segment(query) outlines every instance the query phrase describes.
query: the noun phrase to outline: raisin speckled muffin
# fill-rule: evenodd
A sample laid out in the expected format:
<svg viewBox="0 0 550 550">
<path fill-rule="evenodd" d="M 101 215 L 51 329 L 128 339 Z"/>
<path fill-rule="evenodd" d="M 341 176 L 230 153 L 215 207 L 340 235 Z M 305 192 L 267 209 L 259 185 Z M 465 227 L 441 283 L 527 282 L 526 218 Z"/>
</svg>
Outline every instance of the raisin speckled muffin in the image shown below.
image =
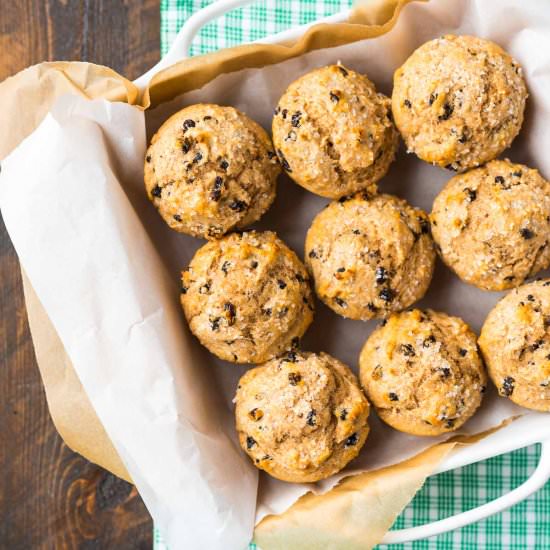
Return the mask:
<svg viewBox="0 0 550 550">
<path fill-rule="evenodd" d="M 518 286 L 527 278 L 550 266 L 550 248 L 548 244 L 550 233 L 550 183 L 541 177 L 537 170 L 507 161 L 496 160 L 488 163 L 484 166 L 453 177 L 435 199 L 431 216 L 433 238 L 439 246 L 442 259 L 461 279 L 480 288 L 490 290 L 501 290 Z"/>
<path fill-rule="evenodd" d="M 259 125 L 234 108 L 205 104 L 189 106 L 173 115 L 165 122 L 154 136 L 145 157 L 145 184 L 148 195 L 167 224 L 176 231 L 208 239 L 216 239 L 234 228 L 243 228 L 259 219 L 271 205 L 275 197 L 277 179 L 280 169 L 269 137 Z"/>
<path fill-rule="evenodd" d="M 347 366 L 325 353 L 318 354 L 293 351 L 249 371 L 240 379 L 235 399 L 236 407 L 236 424 L 241 445 L 257 466 L 276 478 L 291 482 L 314 482 L 328 477 L 338 472 L 357 456 L 367 437 L 369 430 L 368 422 L 369 405 L 354 375 Z"/>
<path fill-rule="evenodd" d="M 181 302 L 191 331 L 210 352 L 223 359 L 237 363 L 261 363 L 295 346 L 313 319 L 313 298 L 306 269 L 295 254 L 272 232 L 248 232 L 241 234 L 230 234 L 219 240 L 209 242 L 197 251 L 187 270 L 182 273 L 182 287 Z"/>
<path fill-rule="evenodd" d="M 313 275 L 317 295 L 335 312 L 352 319 L 366 320 L 376 317 L 385 317 L 391 313 L 408 307 L 424 295 L 431 281 L 435 260 L 435 249 L 430 234 L 428 217 L 422 210 L 410 206 L 406 201 L 390 195 L 379 195 L 369 196 L 364 192 L 346 200 L 333 202 L 316 216 L 307 234 L 305 249 L 306 264 Z"/>
<path fill-rule="evenodd" d="M 502 48 L 492 42 L 471 36 L 458 36 L 448 35 L 428 42 L 417 49 L 395 73 L 392 106 L 395 122 L 405 141 L 409 152 L 413 152 L 425 161 L 459 171 L 474 167 L 493 159 L 509 146 L 518 133 L 523 122 L 527 91 L 521 68 Z"/>
<path fill-rule="evenodd" d="M 477 349 L 476 336 L 465 322 L 458 318 L 432 311 L 413 310 L 392 315 L 385 323 L 371 334 L 360 355 L 360 379 L 367 396 L 382 420 L 397 430 L 415 435 L 426 436 L 437 435 L 458 429 L 472 416 L 481 403 L 487 380 L 483 364 Z"/>
<path fill-rule="evenodd" d="M 508 397 L 517 404 L 530 409 L 550 412 L 550 278 L 530 283 L 514 290 L 501 299 L 489 314 L 483 326 L 479 340 L 479 345 L 487 366 L 490 377 L 498 389 L 500 395 Z"/>
<path fill-rule="evenodd" d="M 279 101 L 272 124 L 273 141 L 283 168 L 295 182 L 312 192 L 328 198 L 337 198 L 364 189 L 375 190 L 377 181 L 385 175 L 395 156 L 398 142 L 398 135 L 391 118 L 390 99 L 381 94 L 377 93 L 374 86 L 367 77 L 339 65 L 332 65 L 309 72 L 291 84 Z"/>
</svg>

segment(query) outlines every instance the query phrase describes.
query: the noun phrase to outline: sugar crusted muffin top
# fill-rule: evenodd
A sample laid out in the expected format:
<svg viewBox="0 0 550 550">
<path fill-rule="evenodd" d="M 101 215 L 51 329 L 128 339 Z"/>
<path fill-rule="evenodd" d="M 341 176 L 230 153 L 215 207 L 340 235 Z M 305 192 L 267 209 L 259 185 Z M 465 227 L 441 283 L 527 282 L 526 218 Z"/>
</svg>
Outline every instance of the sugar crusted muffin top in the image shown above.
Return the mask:
<svg viewBox="0 0 550 550">
<path fill-rule="evenodd" d="M 273 141 L 283 168 L 294 181 L 314 193 L 329 198 L 337 198 L 364 189 L 376 190 L 375 184 L 387 171 L 394 158 L 398 143 L 396 130 L 391 117 L 390 100 L 376 91 L 374 86 L 367 77 L 340 65 L 332 65 L 311 71 L 290 84 L 278 103 L 272 125 Z"/>
<path fill-rule="evenodd" d="M 392 312 L 406 308 L 423 296 L 431 281 L 435 260 L 435 249 L 430 234 L 430 225 L 426 213 L 403 200 L 390 195 L 369 195 L 361 193 L 354 196 L 331 203 L 316 216 L 307 234 L 305 248 L 306 265 L 313 275 L 316 293 L 334 311 L 348 318 L 365 320 L 377 317 L 385 317 Z"/>
<path fill-rule="evenodd" d="M 219 240 L 209 242 L 197 251 L 187 270 L 182 273 L 182 287 L 181 302 L 191 330 L 203 345 L 220 358 L 237 363 L 261 363 L 279 354 L 295 345 L 312 321 L 314 308 L 308 273 L 294 252 L 287 247 L 273 232 L 253 232 L 230 234 Z"/>
<path fill-rule="evenodd" d="M 492 42 L 477 37 L 448 35 L 428 42 L 419 47 L 395 73 L 392 106 L 395 122 L 410 152 L 415 152 L 422 160 L 458 171 L 474 167 L 493 159 L 509 146 L 518 133 L 523 122 L 527 93 L 526 85 L 519 64 L 497 45 Z"/>
<path fill-rule="evenodd" d="M 485 370 L 477 349 L 476 336 L 464 321 L 440 312 L 414 310 L 394 314 L 380 327 L 373 332 L 363 347 L 360 357 L 360 379 L 367 396 L 382 420 L 398 430 L 416 435 L 437 435 L 458 429 L 471 417 L 480 405 L 487 381 Z"/>
<path fill-rule="evenodd" d="M 550 265 L 550 248 L 547 243 L 550 229 L 550 184 L 536 170 L 504 160 L 497 160 L 452 178 L 435 199 L 431 215 L 433 237 L 439 247 L 442 259 L 462 280 L 488 290 L 501 290 L 518 286 L 527 278 Z"/>
<path fill-rule="evenodd" d="M 153 137 L 146 154 L 145 165 L 145 182 L 148 195 L 167 224 L 177 231 L 208 239 L 216 239 L 232 229 L 245 227 L 260 218 L 271 205 L 275 197 L 277 176 L 281 172 L 270 139 L 264 130 L 255 122 L 234 108 L 207 104 L 197 104 L 182 109 L 167 120 Z"/>
<path fill-rule="evenodd" d="M 242 447 L 254 461 L 255 465 L 277 478 L 293 482 L 310 482 L 326 478 L 340 470 L 359 453 L 369 431 L 367 420 L 369 412 L 369 405 L 361 390 L 355 377 L 346 365 L 325 353 L 315 354 L 307 352 L 293 351 L 249 371 L 240 380 L 235 399 L 237 429 Z"/>
<path fill-rule="evenodd" d="M 489 374 L 501 395 L 526 408 L 542 411 L 550 411 L 550 278 L 521 286 L 513 290 L 500 300 L 489 314 L 482 328 L 479 340 L 479 345 L 487 366 Z"/>
</svg>

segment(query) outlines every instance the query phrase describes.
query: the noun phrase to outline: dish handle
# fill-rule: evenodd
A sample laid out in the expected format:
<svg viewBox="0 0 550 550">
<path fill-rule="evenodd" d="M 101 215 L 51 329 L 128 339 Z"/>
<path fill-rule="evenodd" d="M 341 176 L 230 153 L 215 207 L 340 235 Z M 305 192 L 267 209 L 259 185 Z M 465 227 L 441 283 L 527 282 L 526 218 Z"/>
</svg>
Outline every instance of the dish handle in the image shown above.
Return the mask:
<svg viewBox="0 0 550 550">
<path fill-rule="evenodd" d="M 550 480 L 550 440 L 543 441 L 538 465 L 531 477 L 518 487 L 506 494 L 494 500 L 472 509 L 438 521 L 415 527 L 386 532 L 381 544 L 389 544 L 409 542 L 430 537 L 463 527 L 487 518 L 508 508 L 524 500 L 541 488 Z"/>
<path fill-rule="evenodd" d="M 168 52 L 161 59 L 157 64 L 133 82 L 143 91 L 153 76 L 160 71 L 188 57 L 193 40 L 201 28 L 205 25 L 232 10 L 253 3 L 255 0 L 218 0 L 196 12 L 186 20 L 178 32 Z"/>
</svg>

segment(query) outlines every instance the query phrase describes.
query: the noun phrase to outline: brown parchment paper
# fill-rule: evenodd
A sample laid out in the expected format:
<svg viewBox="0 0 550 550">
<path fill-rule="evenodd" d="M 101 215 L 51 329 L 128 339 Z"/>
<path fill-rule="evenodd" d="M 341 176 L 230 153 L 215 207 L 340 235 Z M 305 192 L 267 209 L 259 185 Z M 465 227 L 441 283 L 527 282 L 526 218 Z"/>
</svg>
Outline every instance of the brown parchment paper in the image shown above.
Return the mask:
<svg viewBox="0 0 550 550">
<path fill-rule="evenodd" d="M 343 45 L 359 40 L 381 36 L 394 27 L 401 9 L 409 2 L 388 0 L 372 3 L 355 13 L 347 24 L 319 25 L 314 27 L 294 44 L 243 46 L 184 61 L 159 73 L 142 96 L 134 85 L 109 69 L 85 63 L 48 63 L 33 67 L 0 84 L 0 99 L 6 107 L 0 114 L 0 127 L 7 130 L 0 135 L 0 159 L 5 156 L 38 125 L 56 98 L 68 92 L 88 98 L 100 98 L 158 109 L 157 117 L 163 114 L 164 104 L 171 103 L 185 92 L 196 90 L 223 74 L 275 64 L 315 50 Z M 433 447 L 402 463 L 349 477 L 324 494 L 310 494 L 303 497 L 284 514 L 268 515 L 257 527 L 256 538 L 264 550 L 272 548 L 291 548 L 291 542 L 304 537 L 303 527 L 329 537 L 334 548 L 352 548 L 361 541 L 361 549 L 378 542 L 400 511 L 413 496 L 425 479 L 453 448 L 455 442 L 447 442 Z M 23 281 L 31 331 L 52 417 L 59 432 L 71 448 L 120 476 L 129 479 L 128 474 L 97 417 L 87 397 L 55 331 L 25 275 Z M 363 521 L 354 526 L 357 531 L 346 531 L 348 511 Z M 328 533 L 322 529 L 327 514 L 334 518 Z M 310 539 L 312 547 L 319 547 L 319 540 Z"/>
<path fill-rule="evenodd" d="M 344 479 L 328 493 L 321 495 L 309 493 L 303 496 L 283 514 L 266 516 L 256 527 L 253 540 L 260 548 L 272 550 L 316 550 L 323 548 L 350 550 L 367 550 L 380 542 L 399 514 L 421 487 L 434 468 L 455 448 L 457 442 L 452 441 L 433 446 L 414 457 L 396 465 L 355 475 Z"/>
<path fill-rule="evenodd" d="M 0 160 L 5 157 L 26 137 L 36 128 L 50 109 L 55 99 L 64 94 L 73 94 L 90 99 L 104 98 L 111 101 L 121 101 L 136 105 L 139 94 L 138 88 L 131 82 L 107 67 L 83 62 L 45 62 L 28 68 L 5 80 L 0 85 L 0 96 L 2 100 L 3 109 L 0 115 Z"/>
</svg>

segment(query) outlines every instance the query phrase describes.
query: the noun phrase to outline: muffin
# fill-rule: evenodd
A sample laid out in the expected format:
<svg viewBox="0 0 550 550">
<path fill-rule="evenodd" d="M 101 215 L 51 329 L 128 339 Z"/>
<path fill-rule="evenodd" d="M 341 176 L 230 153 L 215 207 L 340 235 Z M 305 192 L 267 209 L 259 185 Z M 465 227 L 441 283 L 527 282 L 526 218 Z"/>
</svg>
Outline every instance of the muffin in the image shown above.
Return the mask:
<svg viewBox="0 0 550 550">
<path fill-rule="evenodd" d="M 501 395 L 509 398 L 517 404 L 530 409 L 550 412 L 550 278 L 524 285 L 512 291 L 500 300 L 488 316 L 483 326 L 479 340 L 479 346 L 486 363 L 489 375 Z"/>
<path fill-rule="evenodd" d="M 394 158 L 398 142 L 397 133 L 391 118 L 390 99 L 377 92 L 367 77 L 339 65 L 332 65 L 309 72 L 291 84 L 281 98 L 275 112 L 272 125 L 273 141 L 284 170 L 298 184 L 316 194 L 330 198 L 338 198 L 363 189 L 375 190 L 377 181 L 384 176 Z"/>
<path fill-rule="evenodd" d="M 386 317 L 392 312 L 408 307 L 424 295 L 431 281 L 435 259 L 435 250 L 430 234 L 430 227 L 427 215 L 422 210 L 410 206 L 406 201 L 390 195 L 369 196 L 362 192 L 347 200 L 332 203 L 316 216 L 307 234 L 305 248 L 306 263 L 313 276 L 316 292 L 320 299 L 337 313 L 351 319 L 366 320 L 376 317 Z"/>
<path fill-rule="evenodd" d="M 486 387 L 486 374 L 476 346 L 476 336 L 463 320 L 439 312 L 414 310 L 392 315 L 384 324 L 373 332 L 365 344 L 360 355 L 360 379 L 367 396 L 382 420 L 397 430 L 418 436 L 435 436 L 458 429 L 472 416 L 481 403 Z"/>
<path fill-rule="evenodd" d="M 393 117 L 409 151 L 428 162 L 454 170 L 461 171 L 477 166 L 495 158 L 511 144 L 521 128 L 527 96 L 527 91 L 521 68 L 502 48 L 492 42 L 471 36 L 458 36 L 448 35 L 426 43 L 416 50 L 395 73 L 392 100 Z"/>
<path fill-rule="evenodd" d="M 197 251 L 187 270 L 182 273 L 181 303 L 191 331 L 210 352 L 222 359 L 237 363 L 261 363 L 295 346 L 313 319 L 313 298 L 305 268 L 296 255 L 272 232 L 248 232 L 241 234 L 230 234 L 219 240 L 207 243 Z"/>
<path fill-rule="evenodd" d="M 148 196 L 168 225 L 174 230 L 197 237 L 215 239 L 236 228 L 243 228 L 257 220 L 266 212 L 275 198 L 276 182 L 280 169 L 269 137 L 259 125 L 232 107 L 224 107 L 216 105 L 200 104 L 187 107 L 170 117 L 153 137 L 145 158 L 145 184 Z"/>
<path fill-rule="evenodd" d="M 318 481 L 338 472 L 357 456 L 367 437 L 369 430 L 368 422 L 369 405 L 360 388 L 356 378 L 347 366 L 325 353 L 318 354 L 293 351 L 256 368 L 247 371 L 240 380 L 235 399 L 236 425 L 241 445 L 257 467 L 264 470 L 272 476 L 285 481 L 302 483 Z"/>
<path fill-rule="evenodd" d="M 501 290 L 518 286 L 527 278 L 550 266 L 550 249 L 548 243 L 550 224 L 550 183 L 542 178 L 538 171 L 519 164 L 498 160 L 484 166 L 453 177 L 435 199 L 431 215 L 432 233 L 444 262 L 464 281 L 485 290 Z"/>
</svg>

